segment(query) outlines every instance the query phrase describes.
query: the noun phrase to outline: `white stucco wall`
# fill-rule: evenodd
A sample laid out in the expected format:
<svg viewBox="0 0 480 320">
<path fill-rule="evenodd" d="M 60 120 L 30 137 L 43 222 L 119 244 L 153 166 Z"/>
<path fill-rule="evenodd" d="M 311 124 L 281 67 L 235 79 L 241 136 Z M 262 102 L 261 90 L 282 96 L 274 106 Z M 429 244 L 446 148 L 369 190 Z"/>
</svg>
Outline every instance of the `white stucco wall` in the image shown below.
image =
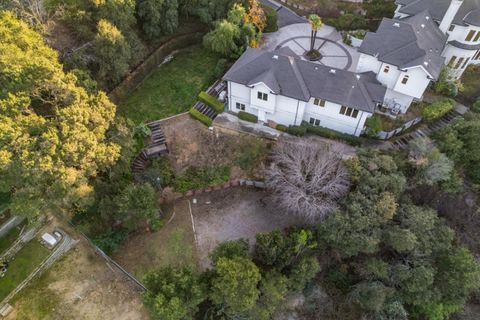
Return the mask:
<svg viewBox="0 0 480 320">
<path fill-rule="evenodd" d="M 398 77 L 396 83 L 392 89 L 402 94 L 408 95 L 418 99 L 422 98 L 425 90 L 430 82 L 430 79 L 427 78 L 427 74 L 423 68 L 419 67 L 415 67 L 401 72 Z M 406 84 L 403 84 L 402 81 L 405 75 L 410 76 Z"/>
<path fill-rule="evenodd" d="M 326 101 L 325 103 L 325 107 L 318 106 L 313 104 L 313 100 L 312 98 L 306 106 L 303 120 L 307 122 L 312 118 L 320 120 L 320 126 L 332 129 L 341 132 L 354 135 L 359 136 L 363 130 L 367 118 L 373 114 L 362 111 L 359 111 L 357 118 L 352 117 L 340 114 L 341 105 Z"/>
<path fill-rule="evenodd" d="M 463 2 L 463 0 L 452 0 L 450 3 L 449 7 L 446 12 L 442 20 L 439 25 L 440 30 L 445 33 L 446 33 L 453 20 L 457 13 Z"/>
<path fill-rule="evenodd" d="M 307 102 L 279 95 L 275 95 L 275 104 L 273 108 L 268 104 L 268 111 L 263 102 L 257 101 L 257 91 L 265 89 L 263 86 L 254 86 L 252 89 L 244 85 L 231 82 L 227 82 L 228 94 L 229 99 L 228 108 L 231 112 L 237 113 L 241 110 L 236 109 L 236 102 L 245 104 L 245 111 L 258 116 L 260 112 L 264 112 L 265 121 L 271 120 L 277 123 L 285 125 L 299 125 L 304 121 L 309 121 L 310 117 L 321 120 L 321 126 L 345 133 L 356 135 L 360 135 L 363 130 L 365 124 L 365 120 L 373 114 L 367 112 L 359 111 L 357 118 L 353 118 L 339 113 L 341 105 L 326 101 L 324 108 L 313 104 L 314 98 Z M 254 99 L 254 103 L 250 102 Z"/>
<path fill-rule="evenodd" d="M 414 99 L 412 96 L 406 95 L 403 94 L 398 92 L 391 89 L 387 89 L 386 92 L 385 96 L 385 100 L 384 100 L 386 104 L 391 106 L 392 108 L 394 103 L 398 103 L 400 106 L 400 111 L 401 113 L 405 113 L 407 111 Z"/>
</svg>

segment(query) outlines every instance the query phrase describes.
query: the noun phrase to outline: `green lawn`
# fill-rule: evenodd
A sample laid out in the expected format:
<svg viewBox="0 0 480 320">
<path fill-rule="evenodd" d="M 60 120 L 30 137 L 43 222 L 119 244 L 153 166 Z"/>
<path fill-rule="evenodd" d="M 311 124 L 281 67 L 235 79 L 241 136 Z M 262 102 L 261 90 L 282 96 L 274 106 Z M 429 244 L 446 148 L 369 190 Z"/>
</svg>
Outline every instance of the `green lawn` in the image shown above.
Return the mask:
<svg viewBox="0 0 480 320">
<path fill-rule="evenodd" d="M 136 123 L 156 120 L 164 118 L 187 111 L 191 108 L 196 101 L 198 93 L 205 89 L 215 81 L 214 70 L 218 60 L 219 56 L 204 49 L 201 45 L 190 47 L 181 51 L 175 55 L 172 61 L 160 67 L 151 74 L 126 100 L 123 104 L 118 107 L 118 111 L 120 115 L 130 118 Z"/>
<path fill-rule="evenodd" d="M 25 219 L 21 224 L 11 229 L 8 233 L 1 237 L 0 238 L 0 254 L 10 247 L 17 238 L 22 228 L 26 223 Z"/>
<path fill-rule="evenodd" d="M 0 278 L 0 302 L 35 269 L 50 253 L 48 249 L 42 246 L 39 241 L 34 239 L 25 245 L 25 247 L 20 250 L 10 262 L 8 270 L 6 274 L 3 278 Z"/>
</svg>

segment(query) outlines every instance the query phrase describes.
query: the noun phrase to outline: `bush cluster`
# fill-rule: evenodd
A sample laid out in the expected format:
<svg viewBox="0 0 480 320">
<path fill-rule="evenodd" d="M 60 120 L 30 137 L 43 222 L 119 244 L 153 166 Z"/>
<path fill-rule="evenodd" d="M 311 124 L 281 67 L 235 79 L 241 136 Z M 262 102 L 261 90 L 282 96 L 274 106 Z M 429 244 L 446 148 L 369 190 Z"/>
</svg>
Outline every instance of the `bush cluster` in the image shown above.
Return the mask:
<svg viewBox="0 0 480 320">
<path fill-rule="evenodd" d="M 203 114 L 199 111 L 192 107 L 189 112 L 192 117 L 198 120 L 204 124 L 210 127 L 211 126 L 213 121 L 207 116 Z"/>
<path fill-rule="evenodd" d="M 275 128 L 275 129 L 283 132 L 287 132 L 288 131 L 288 127 L 286 126 L 281 124 L 277 124 Z"/>
<path fill-rule="evenodd" d="M 185 192 L 191 190 L 201 189 L 213 186 L 220 185 L 229 181 L 231 171 L 230 167 L 226 166 L 221 166 L 219 167 L 197 168 L 190 168 L 182 175 L 176 177 L 174 183 L 174 189 L 179 192 Z"/>
<path fill-rule="evenodd" d="M 425 121 L 432 121 L 437 119 L 441 117 L 453 109 L 455 104 L 455 101 L 451 99 L 445 99 L 438 101 L 431 104 L 424 108 L 422 112 L 422 115 Z"/>
<path fill-rule="evenodd" d="M 198 98 L 200 101 L 211 107 L 218 113 L 222 113 L 224 110 L 224 103 L 219 100 L 206 92 L 203 91 L 199 93 Z"/>
<path fill-rule="evenodd" d="M 287 130 L 288 133 L 293 135 L 301 137 L 305 135 L 306 133 L 306 128 L 307 127 L 303 126 L 290 125 Z"/>
<path fill-rule="evenodd" d="M 274 32 L 278 30 L 278 24 L 277 26 L 278 16 L 278 12 L 272 8 L 267 6 L 262 6 L 262 8 L 264 12 L 267 19 L 267 23 L 265 28 L 264 31 L 265 33 Z"/>
<path fill-rule="evenodd" d="M 258 121 L 258 117 L 250 113 L 244 112 L 245 111 L 241 111 L 237 113 L 239 119 L 250 122 L 257 123 Z"/>
<path fill-rule="evenodd" d="M 362 138 L 343 133 L 338 132 L 334 130 L 323 127 L 318 126 L 314 126 L 305 122 L 301 124 L 305 128 L 307 133 L 318 135 L 326 138 L 343 141 L 353 146 L 360 146 L 362 143 Z"/>
</svg>

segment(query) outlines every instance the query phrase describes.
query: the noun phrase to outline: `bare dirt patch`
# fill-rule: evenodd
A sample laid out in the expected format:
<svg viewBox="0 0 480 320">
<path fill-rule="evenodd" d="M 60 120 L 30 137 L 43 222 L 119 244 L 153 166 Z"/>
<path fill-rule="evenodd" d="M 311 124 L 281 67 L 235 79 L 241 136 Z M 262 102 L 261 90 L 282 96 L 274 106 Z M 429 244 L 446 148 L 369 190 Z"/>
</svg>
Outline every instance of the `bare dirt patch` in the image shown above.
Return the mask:
<svg viewBox="0 0 480 320">
<path fill-rule="evenodd" d="M 242 153 L 247 148 L 255 143 L 264 143 L 267 149 L 272 142 L 259 139 L 250 135 L 234 134 L 210 130 L 204 125 L 185 114 L 162 122 L 162 127 L 166 136 L 172 164 L 176 173 L 183 173 L 187 168 L 194 167 L 210 167 L 223 166 L 227 165 L 231 167 L 231 179 L 249 178 L 261 178 L 264 168 L 263 161 L 258 161 L 252 170 L 244 170 L 239 167 L 239 159 Z"/>
<path fill-rule="evenodd" d="M 71 251 L 38 279 L 33 282 L 18 295 L 13 302 L 15 310 L 6 320 L 21 319 L 102 319 L 123 319 L 128 320 L 149 319 L 149 315 L 142 302 L 140 292 L 135 286 L 120 273 L 114 269 L 109 268 L 105 261 L 96 255 L 93 249 L 82 239 Z"/>
<path fill-rule="evenodd" d="M 150 269 L 168 265 L 195 265 L 195 256 L 194 239 L 188 200 L 180 200 L 164 210 L 167 217 L 166 225 L 156 232 L 152 233 L 144 233 L 131 237 L 127 243 L 114 253 L 114 258 L 120 265 L 140 278 Z"/>
<path fill-rule="evenodd" d="M 254 243 L 256 234 L 263 232 L 269 232 L 278 229 L 283 229 L 289 226 L 296 225 L 301 225 L 302 221 L 298 218 L 284 214 L 278 211 L 269 198 L 266 192 L 254 189 L 240 188 L 234 188 L 232 189 L 215 192 L 197 197 L 197 204 L 192 204 L 192 208 L 197 236 L 197 250 L 199 258 L 199 264 L 202 269 L 207 268 L 210 264 L 208 256 L 211 251 L 220 243 L 227 240 L 232 240 L 242 238 L 248 239 L 251 245 Z"/>
</svg>

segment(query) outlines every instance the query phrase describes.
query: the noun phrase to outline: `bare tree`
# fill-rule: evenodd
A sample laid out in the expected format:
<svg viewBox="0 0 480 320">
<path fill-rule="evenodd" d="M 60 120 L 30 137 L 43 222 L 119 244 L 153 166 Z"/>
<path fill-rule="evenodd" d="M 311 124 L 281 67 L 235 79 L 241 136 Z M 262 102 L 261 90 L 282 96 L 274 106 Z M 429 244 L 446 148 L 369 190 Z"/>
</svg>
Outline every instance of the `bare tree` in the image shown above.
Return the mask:
<svg viewBox="0 0 480 320">
<path fill-rule="evenodd" d="M 276 204 L 288 213 L 300 216 L 311 222 L 323 218 L 335 208 L 337 200 L 348 192 L 350 184 L 349 175 L 343 164 L 340 151 L 337 147 L 306 140 L 302 142 L 279 142 L 273 151 L 272 158 L 273 162 L 271 167 L 267 170 L 267 187 L 273 191 L 273 195 Z"/>
</svg>

